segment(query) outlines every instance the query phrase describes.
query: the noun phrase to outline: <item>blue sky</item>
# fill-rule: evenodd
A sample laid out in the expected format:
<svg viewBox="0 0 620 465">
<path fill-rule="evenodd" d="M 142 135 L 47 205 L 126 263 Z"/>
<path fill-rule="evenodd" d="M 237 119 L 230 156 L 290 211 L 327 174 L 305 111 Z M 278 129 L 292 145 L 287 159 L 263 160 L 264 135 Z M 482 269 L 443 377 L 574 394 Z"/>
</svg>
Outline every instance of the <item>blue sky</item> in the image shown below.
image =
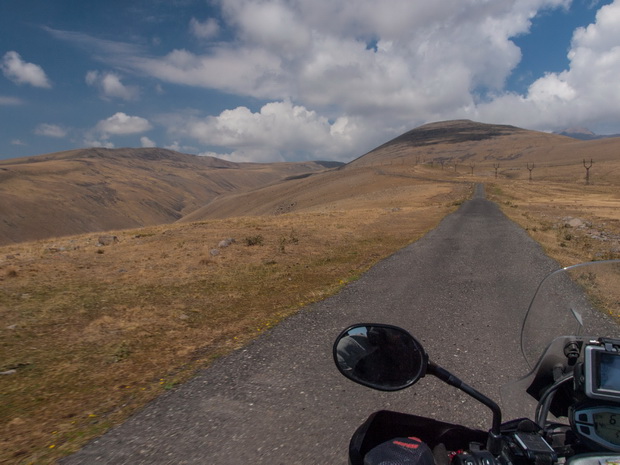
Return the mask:
<svg viewBox="0 0 620 465">
<path fill-rule="evenodd" d="M 112 0 L 88 2 L 73 0 L 0 0 L 0 160 L 89 146 L 118 147 L 156 146 L 239 161 L 349 160 L 406 131 L 427 122 L 461 118 L 548 131 L 583 125 L 600 134 L 620 132 L 620 0 L 436 0 L 432 2 L 352 0 Z"/>
</svg>

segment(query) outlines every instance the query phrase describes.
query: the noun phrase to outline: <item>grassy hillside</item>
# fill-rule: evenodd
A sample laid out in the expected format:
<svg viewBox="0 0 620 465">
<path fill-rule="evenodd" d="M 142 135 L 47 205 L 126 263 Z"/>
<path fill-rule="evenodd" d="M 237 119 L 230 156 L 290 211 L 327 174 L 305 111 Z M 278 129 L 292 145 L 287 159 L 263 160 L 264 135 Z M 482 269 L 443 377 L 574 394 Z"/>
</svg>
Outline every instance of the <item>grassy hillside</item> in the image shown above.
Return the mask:
<svg viewBox="0 0 620 465">
<path fill-rule="evenodd" d="M 189 155 L 162 149 L 84 149 L 20 159 L 0 161 L 0 244 L 97 231 L 102 231 L 171 223 L 224 193 L 263 186 L 287 177 L 325 170 L 324 166 L 318 163 L 237 164 L 214 158 Z"/>
<path fill-rule="evenodd" d="M 398 137 L 350 163 L 347 167 L 392 164 L 418 164 L 443 165 L 444 169 L 455 169 L 468 173 L 474 164 L 474 172 L 478 174 L 494 173 L 494 169 L 497 164 L 504 177 L 514 177 L 511 171 L 526 171 L 526 164 L 538 163 L 542 166 L 553 166 L 576 163 L 581 164 L 583 158 L 595 157 L 600 161 L 616 160 L 620 138 L 583 141 L 559 135 L 526 130 L 510 126 L 478 123 L 467 120 L 459 120 L 424 125 Z"/>
</svg>

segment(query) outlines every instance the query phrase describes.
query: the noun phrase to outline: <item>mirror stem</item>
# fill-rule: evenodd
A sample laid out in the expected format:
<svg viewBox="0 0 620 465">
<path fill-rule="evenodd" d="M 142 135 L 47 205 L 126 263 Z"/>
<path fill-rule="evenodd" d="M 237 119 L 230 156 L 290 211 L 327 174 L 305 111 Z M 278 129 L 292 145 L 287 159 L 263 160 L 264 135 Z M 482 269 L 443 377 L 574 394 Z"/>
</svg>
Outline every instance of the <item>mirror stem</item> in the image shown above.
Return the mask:
<svg viewBox="0 0 620 465">
<path fill-rule="evenodd" d="M 493 455 L 497 455 L 501 450 L 501 438 L 500 434 L 501 418 L 501 411 L 499 407 L 495 402 L 465 383 L 461 380 L 443 368 L 435 364 L 429 360 L 427 368 L 427 373 L 433 375 L 448 384 L 466 393 L 486 406 L 492 411 L 493 417 L 493 424 L 490 432 L 488 448 Z"/>
</svg>

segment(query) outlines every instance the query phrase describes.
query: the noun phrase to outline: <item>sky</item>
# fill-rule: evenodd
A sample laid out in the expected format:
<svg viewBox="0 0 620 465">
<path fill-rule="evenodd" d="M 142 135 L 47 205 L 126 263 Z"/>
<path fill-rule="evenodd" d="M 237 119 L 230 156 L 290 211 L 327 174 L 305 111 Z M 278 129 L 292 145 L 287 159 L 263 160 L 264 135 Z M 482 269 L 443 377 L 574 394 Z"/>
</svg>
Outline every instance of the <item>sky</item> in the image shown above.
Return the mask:
<svg viewBox="0 0 620 465">
<path fill-rule="evenodd" d="M 403 0 L 32 0 L 0 0 L 0 160 L 85 147 L 160 147 L 241 162 L 328 160 L 348 161 L 403 133 L 425 123 L 463 118 L 486 123 L 509 124 L 528 129 L 554 131 L 583 126 L 599 134 L 620 134 L 620 0 L 434 0 L 430 2 Z"/>
</svg>

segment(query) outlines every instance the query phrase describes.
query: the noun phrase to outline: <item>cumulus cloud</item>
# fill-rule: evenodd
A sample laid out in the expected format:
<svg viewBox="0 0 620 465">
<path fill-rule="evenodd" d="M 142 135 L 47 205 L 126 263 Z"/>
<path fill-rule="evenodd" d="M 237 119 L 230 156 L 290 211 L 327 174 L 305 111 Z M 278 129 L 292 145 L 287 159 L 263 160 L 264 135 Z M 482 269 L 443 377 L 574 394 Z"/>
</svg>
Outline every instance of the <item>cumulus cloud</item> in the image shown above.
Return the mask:
<svg viewBox="0 0 620 465">
<path fill-rule="evenodd" d="M 115 144 L 108 140 L 99 140 L 88 138 L 87 137 L 84 141 L 84 146 L 87 147 L 95 147 L 100 148 L 98 147 L 109 148 L 115 148 Z"/>
<path fill-rule="evenodd" d="M 119 112 L 110 117 L 97 123 L 96 130 L 106 139 L 112 135 L 125 135 L 141 133 L 149 130 L 153 127 L 147 119 L 137 116 L 130 116 L 122 112 Z"/>
<path fill-rule="evenodd" d="M 120 58 L 123 64 L 168 82 L 209 88 L 235 94 L 279 102 L 289 100 L 333 119 L 340 116 L 372 120 L 386 129 L 404 125 L 409 126 L 475 108 L 481 91 L 484 95 L 500 94 L 507 78 L 520 61 L 522 53 L 510 38 L 528 32 L 533 17 L 541 9 L 566 7 L 570 0 L 542 0 L 481 2 L 474 0 L 438 0 L 434 2 L 411 2 L 407 0 L 386 0 L 378 10 L 374 1 L 318 0 L 312 2 L 271 0 L 228 0 L 222 3 L 222 17 L 235 33 L 235 42 L 217 42 L 206 53 L 198 54 L 182 49 L 175 50 L 162 57 L 128 56 Z"/>
<path fill-rule="evenodd" d="M 237 26 L 242 39 L 247 43 L 253 43 L 279 54 L 289 54 L 293 52 L 304 52 L 311 43 L 311 29 L 304 22 L 300 13 L 296 8 L 279 1 L 255 2 L 239 2 L 234 1 L 225 3 L 224 8 L 226 8 L 232 23 Z"/>
<path fill-rule="evenodd" d="M 185 153 L 196 153 L 200 150 L 193 146 L 189 145 L 185 145 L 180 142 L 176 139 L 174 142 L 165 146 L 164 148 L 175 151 Z"/>
<path fill-rule="evenodd" d="M 123 52 L 109 55 L 110 62 L 140 71 L 168 82 L 210 88 L 246 96 L 278 100 L 289 99 L 320 110 L 322 105 L 368 110 L 398 107 L 411 115 L 413 104 L 422 116 L 434 114 L 439 107 L 467 105 L 472 99 L 472 90 L 480 88 L 501 89 L 507 77 L 520 60 L 520 51 L 509 38 L 528 32 L 533 17 L 539 9 L 566 6 L 570 0 L 542 0 L 481 2 L 474 0 L 438 0 L 432 3 L 388 0 L 377 10 L 375 1 L 319 0 L 311 2 L 270 0 L 228 0 L 222 3 L 223 18 L 235 34 L 235 41 L 213 43 L 206 53 L 197 54 L 185 49 L 177 49 L 159 58 L 133 53 L 129 47 L 116 47 Z M 103 40 L 100 48 L 105 51 L 113 48 Z M 192 20 L 194 26 L 210 24 Z"/>
<path fill-rule="evenodd" d="M 558 73 L 548 73 L 531 84 L 526 95 L 504 94 L 474 110 L 474 114 L 484 119 L 500 118 L 527 127 L 559 129 L 574 125 L 595 125 L 604 121 L 613 121 L 620 122 L 620 89 L 617 84 L 617 77 L 620 73 L 620 1 L 616 0 L 614 3 L 604 6 L 597 12 L 596 22 L 574 32 L 568 56 L 570 64 L 568 69 Z"/>
<path fill-rule="evenodd" d="M 350 158 L 354 146 L 364 135 L 358 126 L 346 116 L 332 121 L 302 106 L 295 105 L 288 101 L 267 103 L 256 113 L 245 107 L 224 111 L 220 115 L 204 118 L 177 119 L 176 132 L 208 145 L 234 149 L 231 153 L 208 154 L 236 161 L 281 161 L 295 159 L 317 158 L 331 159 Z"/>
<path fill-rule="evenodd" d="M 164 82 L 204 88 L 267 102 L 258 112 L 242 106 L 206 118 L 187 114 L 164 123 L 180 148 L 190 138 L 202 144 L 204 152 L 218 151 L 229 159 L 270 161 L 310 158 L 335 158 L 344 160 L 357 155 L 413 127 L 426 122 L 465 117 L 483 121 L 508 123 L 538 129 L 559 129 L 568 125 L 611 120 L 620 124 L 620 88 L 616 83 L 620 70 L 620 0 L 600 8 L 595 23 L 575 31 L 569 53 L 570 67 L 562 72 L 549 73 L 532 83 L 523 95 L 505 91 L 506 82 L 521 60 L 521 52 L 512 39 L 530 31 L 532 19 L 545 10 L 568 8 L 572 0 L 436 0 L 432 2 L 413 2 L 409 0 L 385 0 L 379 9 L 375 0 L 226 0 L 219 3 L 221 21 L 191 19 L 188 30 L 196 37 L 210 40 L 224 30 L 231 39 L 210 42 L 200 51 L 178 48 L 158 57 L 138 47 L 54 30 L 55 36 L 93 46 L 108 65 L 139 75 L 146 75 Z M 95 83 L 101 81 L 101 74 L 90 76 Z"/>
<path fill-rule="evenodd" d="M 38 65 L 31 63 L 25 62 L 17 52 L 13 51 L 9 51 L 4 56 L 0 67 L 4 75 L 9 79 L 17 84 L 28 84 L 36 87 L 45 88 L 51 88 L 52 86 L 43 69 Z"/>
<path fill-rule="evenodd" d="M 145 148 L 149 148 L 156 147 L 156 143 L 147 137 L 145 136 L 144 136 L 140 138 L 141 146 Z"/>
<path fill-rule="evenodd" d="M 167 149 L 177 151 L 181 151 L 182 149 L 181 144 L 177 141 L 175 141 L 171 144 L 164 147 Z"/>
<path fill-rule="evenodd" d="M 85 81 L 89 86 L 93 86 L 99 89 L 101 94 L 102 98 L 106 99 L 113 98 L 119 98 L 127 101 L 136 100 L 139 95 L 139 89 L 135 86 L 127 86 L 122 83 L 120 77 L 116 74 L 112 72 L 107 72 L 103 73 L 96 71 L 90 71 L 86 74 Z"/>
<path fill-rule="evenodd" d="M 49 137 L 58 138 L 64 138 L 67 134 L 67 130 L 58 125 L 44 123 L 37 126 L 35 130 L 35 134 Z"/>
</svg>

